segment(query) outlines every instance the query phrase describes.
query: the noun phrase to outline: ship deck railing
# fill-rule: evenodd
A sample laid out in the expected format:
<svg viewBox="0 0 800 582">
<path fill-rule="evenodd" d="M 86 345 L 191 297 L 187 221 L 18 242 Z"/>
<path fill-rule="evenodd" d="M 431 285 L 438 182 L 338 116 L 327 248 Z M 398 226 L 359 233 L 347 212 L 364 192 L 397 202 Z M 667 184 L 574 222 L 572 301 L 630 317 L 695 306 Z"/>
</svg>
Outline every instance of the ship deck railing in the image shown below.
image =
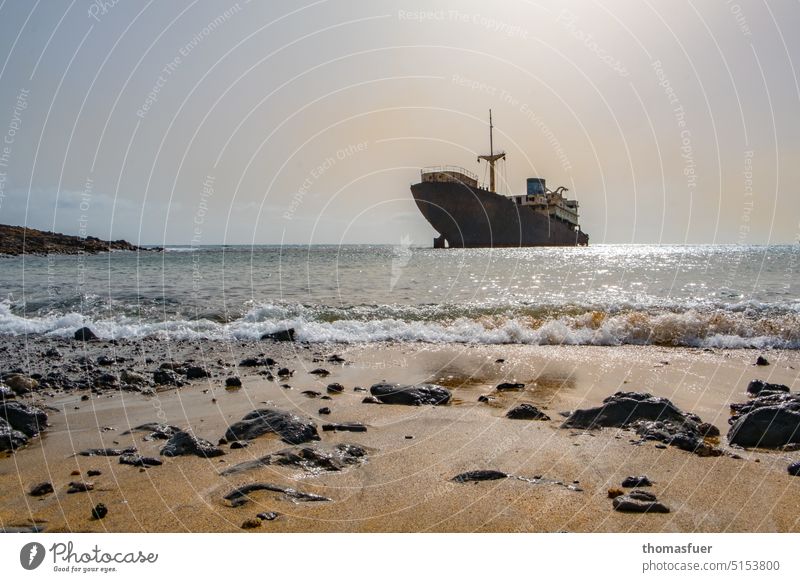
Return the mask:
<svg viewBox="0 0 800 582">
<path fill-rule="evenodd" d="M 439 173 L 449 173 L 449 172 L 461 174 L 477 182 L 478 182 L 478 175 L 462 167 L 449 165 L 443 165 L 441 166 L 431 166 L 422 168 L 420 173 L 422 177 L 426 174 Z"/>
</svg>

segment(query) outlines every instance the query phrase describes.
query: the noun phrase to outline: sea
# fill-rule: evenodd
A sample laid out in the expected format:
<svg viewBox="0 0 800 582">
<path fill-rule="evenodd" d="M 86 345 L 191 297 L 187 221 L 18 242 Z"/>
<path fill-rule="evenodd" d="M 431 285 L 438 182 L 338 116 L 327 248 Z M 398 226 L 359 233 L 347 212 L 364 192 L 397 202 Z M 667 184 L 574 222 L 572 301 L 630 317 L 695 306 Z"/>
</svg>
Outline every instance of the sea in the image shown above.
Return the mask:
<svg viewBox="0 0 800 582">
<path fill-rule="evenodd" d="M 169 339 L 257 341 L 267 333 L 294 327 L 297 341 L 354 343 L 405 342 L 494 344 L 649 345 L 719 348 L 800 349 L 800 245 L 749 246 L 737 245 L 592 245 L 587 247 L 502 249 L 435 249 L 401 245 L 168 247 L 162 252 L 114 252 L 95 255 L 0 257 L 0 335 L 71 337 L 78 328 L 88 326 L 101 338 L 116 339 L 153 337 Z"/>
</svg>

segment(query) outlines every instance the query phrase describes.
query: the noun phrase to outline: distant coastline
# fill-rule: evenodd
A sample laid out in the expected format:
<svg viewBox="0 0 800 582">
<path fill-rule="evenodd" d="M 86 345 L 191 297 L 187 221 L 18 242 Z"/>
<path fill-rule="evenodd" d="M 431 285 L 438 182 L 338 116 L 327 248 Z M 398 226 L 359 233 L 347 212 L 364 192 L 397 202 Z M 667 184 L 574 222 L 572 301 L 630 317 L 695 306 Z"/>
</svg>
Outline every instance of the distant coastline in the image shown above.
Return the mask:
<svg viewBox="0 0 800 582">
<path fill-rule="evenodd" d="M 0 225 L 0 256 L 38 255 L 57 254 L 94 254 L 111 251 L 159 251 L 163 249 L 158 248 L 137 246 L 124 240 L 106 241 L 92 236 L 82 237 L 40 230 L 22 226 Z"/>
</svg>

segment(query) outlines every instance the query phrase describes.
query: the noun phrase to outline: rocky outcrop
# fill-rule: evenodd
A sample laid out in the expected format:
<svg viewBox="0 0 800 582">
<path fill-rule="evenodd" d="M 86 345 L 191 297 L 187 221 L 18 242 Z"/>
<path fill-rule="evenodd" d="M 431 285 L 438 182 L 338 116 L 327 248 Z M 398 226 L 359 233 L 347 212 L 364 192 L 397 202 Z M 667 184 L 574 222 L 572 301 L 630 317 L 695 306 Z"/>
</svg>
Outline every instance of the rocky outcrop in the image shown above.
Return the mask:
<svg viewBox="0 0 800 582">
<path fill-rule="evenodd" d="M 666 398 L 656 397 L 646 393 L 626 392 L 618 392 L 603 400 L 603 405 L 598 407 L 573 411 L 561 426 L 565 428 L 573 428 L 588 429 L 604 427 L 614 427 L 625 428 L 640 420 L 684 422 L 688 417 Z"/>
<path fill-rule="evenodd" d="M 53 254 L 93 254 L 111 251 L 133 251 L 162 250 L 160 249 L 146 249 L 132 244 L 123 240 L 107 241 L 94 237 L 82 237 L 68 235 L 19 226 L 0 225 L 0 255 L 11 255 L 36 254 L 40 255 Z"/>
<path fill-rule="evenodd" d="M 656 397 L 646 393 L 626 392 L 618 392 L 604 400 L 601 407 L 573 411 L 563 424 L 562 428 L 594 429 L 604 427 L 612 427 L 632 429 L 644 440 L 655 440 L 703 456 L 719 456 L 723 452 L 705 441 L 705 437 L 712 435 L 716 427 L 703 422 L 696 415 L 682 411 L 666 398 Z"/>
<path fill-rule="evenodd" d="M 28 440 L 25 434 L 15 429 L 4 419 L 0 417 L 0 452 L 13 451 L 27 444 Z"/>
<path fill-rule="evenodd" d="M 747 388 L 752 397 L 744 403 L 734 403 L 730 405 L 732 414 L 729 420 L 731 427 L 728 433 L 728 440 L 732 444 L 744 447 L 776 448 L 792 444 L 800 444 L 800 393 L 789 392 L 787 386 L 765 383 L 754 379 Z M 755 389 L 750 389 L 755 385 Z"/>
<path fill-rule="evenodd" d="M 161 455 L 169 457 L 192 455 L 209 458 L 224 455 L 225 453 L 210 442 L 185 431 L 179 431 L 170 438 L 160 452 Z"/>
<path fill-rule="evenodd" d="M 756 409 L 748 413 L 735 422 L 729 431 L 728 438 L 730 443 L 745 447 L 777 448 L 789 444 L 795 444 L 800 443 L 800 411 L 793 410 L 783 406 L 771 406 Z"/>
<path fill-rule="evenodd" d="M 46 424 L 48 417 L 44 411 L 34 406 L 17 401 L 4 400 L 0 402 L 0 418 L 4 419 L 13 429 L 22 433 L 28 438 L 36 436 L 46 428 Z"/>
<path fill-rule="evenodd" d="M 545 421 L 550 420 L 549 416 L 542 412 L 534 405 L 527 403 L 523 403 L 506 412 L 506 417 L 512 419 L 539 420 Z"/>
<path fill-rule="evenodd" d="M 441 386 L 434 384 L 429 384 L 405 385 L 394 383 L 379 383 L 372 386 L 370 390 L 372 396 L 383 404 L 420 405 L 428 404 L 435 405 L 440 405 L 447 404 L 451 398 L 451 394 L 449 390 Z"/>
<path fill-rule="evenodd" d="M 316 426 L 313 422 L 288 412 L 273 408 L 254 410 L 243 417 L 241 421 L 231 424 L 223 438 L 228 441 L 243 440 L 249 440 L 268 433 L 273 433 L 279 435 L 283 441 L 289 444 L 301 444 L 306 442 L 320 440 Z"/>
<path fill-rule="evenodd" d="M 757 395 L 768 392 L 779 392 L 786 393 L 790 392 L 789 387 L 785 385 L 765 382 L 757 379 L 751 381 L 748 385 L 747 392 L 752 395 Z"/>
</svg>

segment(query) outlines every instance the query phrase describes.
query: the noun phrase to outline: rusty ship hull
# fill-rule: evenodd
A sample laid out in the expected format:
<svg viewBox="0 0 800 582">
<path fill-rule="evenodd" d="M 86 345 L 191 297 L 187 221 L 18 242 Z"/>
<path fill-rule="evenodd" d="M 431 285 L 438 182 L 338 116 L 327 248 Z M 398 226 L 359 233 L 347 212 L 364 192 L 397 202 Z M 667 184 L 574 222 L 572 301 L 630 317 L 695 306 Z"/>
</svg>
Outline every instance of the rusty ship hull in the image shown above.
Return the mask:
<svg viewBox="0 0 800 582">
<path fill-rule="evenodd" d="M 456 182 L 423 182 L 411 185 L 411 191 L 418 208 L 431 225 L 440 235 L 434 242 L 435 247 L 477 248 L 488 247 L 574 246 L 587 245 L 590 237 L 577 227 L 559 219 L 538 212 L 529 206 L 515 204 L 512 199 L 482 188 Z"/>
</svg>

